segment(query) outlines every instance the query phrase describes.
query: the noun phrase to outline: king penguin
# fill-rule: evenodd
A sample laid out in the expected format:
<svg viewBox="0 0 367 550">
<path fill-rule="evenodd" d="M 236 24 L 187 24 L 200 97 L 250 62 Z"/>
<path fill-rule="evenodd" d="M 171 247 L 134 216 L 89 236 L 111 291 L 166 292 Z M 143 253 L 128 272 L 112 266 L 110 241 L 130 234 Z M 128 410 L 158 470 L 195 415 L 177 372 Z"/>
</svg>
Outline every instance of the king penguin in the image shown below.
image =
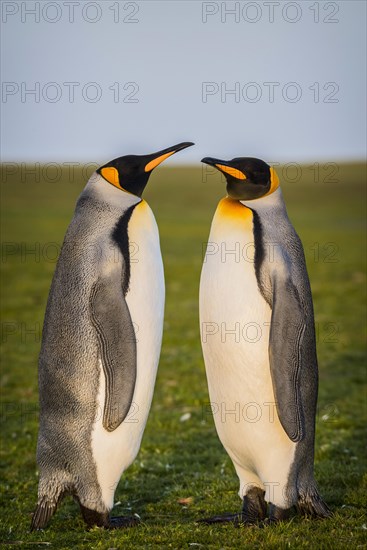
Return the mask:
<svg viewBox="0 0 367 550">
<path fill-rule="evenodd" d="M 194 144 L 185 142 L 152 154 L 143 156 L 129 155 L 118 158 L 102 166 L 91 176 L 78 200 L 73 218 L 65 236 L 50 290 L 45 316 L 39 366 L 40 423 L 37 450 L 39 473 L 38 503 L 32 519 L 31 530 L 43 528 L 54 513 L 58 503 L 65 494 L 71 494 L 79 504 L 86 525 L 116 528 L 134 524 L 134 518 L 110 518 L 116 487 L 123 472 L 137 455 L 151 404 L 161 346 L 165 295 L 164 276 L 157 225 L 151 209 L 141 197 L 153 169 L 171 155 Z"/>
<path fill-rule="evenodd" d="M 213 219 L 200 280 L 200 318 L 201 338 L 212 411 L 218 435 L 233 463 L 240 482 L 239 496 L 242 500 L 242 513 L 219 516 L 202 521 L 211 523 L 225 521 L 252 523 L 285 519 L 295 504 L 302 514 L 326 517 L 331 513 L 320 496 L 314 477 L 314 451 L 315 421 L 318 385 L 318 371 L 315 340 L 313 304 L 302 244 L 288 217 L 276 170 L 260 159 L 243 157 L 227 161 L 206 157 L 202 162 L 219 170 L 226 178 L 227 196 L 220 201 Z"/>
</svg>

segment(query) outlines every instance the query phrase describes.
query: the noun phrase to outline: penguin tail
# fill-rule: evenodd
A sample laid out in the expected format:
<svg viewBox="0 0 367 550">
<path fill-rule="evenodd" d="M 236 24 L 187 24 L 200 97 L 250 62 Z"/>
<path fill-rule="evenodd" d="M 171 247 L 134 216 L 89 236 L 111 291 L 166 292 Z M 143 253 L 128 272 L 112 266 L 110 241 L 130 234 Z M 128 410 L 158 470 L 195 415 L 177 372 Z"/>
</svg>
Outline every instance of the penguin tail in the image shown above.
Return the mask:
<svg viewBox="0 0 367 550">
<path fill-rule="evenodd" d="M 36 530 L 43 529 L 47 524 L 50 519 L 56 511 L 58 502 L 53 502 L 43 497 L 38 503 L 36 508 L 33 514 L 30 530 L 31 532 Z"/>
<path fill-rule="evenodd" d="M 333 516 L 331 511 L 317 490 L 313 490 L 315 491 L 299 494 L 297 505 L 298 510 L 302 515 L 309 516 L 316 518 L 327 518 Z"/>
</svg>

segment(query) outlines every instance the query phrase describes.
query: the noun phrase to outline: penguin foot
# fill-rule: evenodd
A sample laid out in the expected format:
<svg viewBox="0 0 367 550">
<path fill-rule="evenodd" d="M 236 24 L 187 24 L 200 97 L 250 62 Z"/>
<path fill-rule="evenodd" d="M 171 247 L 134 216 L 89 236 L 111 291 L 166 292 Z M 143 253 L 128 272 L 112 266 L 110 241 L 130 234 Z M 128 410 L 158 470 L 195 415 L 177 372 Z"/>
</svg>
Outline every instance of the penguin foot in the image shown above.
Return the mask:
<svg viewBox="0 0 367 550">
<path fill-rule="evenodd" d="M 243 522 L 242 521 L 242 514 L 226 514 L 215 516 L 208 518 L 204 518 L 196 521 L 196 523 L 210 524 L 219 523 L 234 523 L 232 524 L 238 525 Z"/>
<path fill-rule="evenodd" d="M 270 502 L 269 507 L 269 515 L 268 522 L 271 523 L 277 523 L 275 522 L 283 521 L 289 519 L 289 518 L 291 514 L 291 508 L 285 509 L 278 507 Z"/>
<path fill-rule="evenodd" d="M 265 520 L 267 513 L 267 505 L 264 498 L 266 492 L 259 488 L 254 486 L 255 487 L 251 487 L 243 498 L 243 504 L 242 513 L 243 523 L 254 524 Z"/>
<path fill-rule="evenodd" d="M 102 513 L 96 511 L 88 508 L 84 506 L 79 502 L 80 507 L 83 519 L 85 522 L 88 528 L 96 527 L 103 527 L 108 528 L 109 522 L 109 516 L 108 512 Z"/>
<path fill-rule="evenodd" d="M 251 487 L 243 499 L 243 504 L 242 513 L 232 514 L 226 514 L 198 520 L 197 523 L 211 524 L 218 523 L 232 523 L 237 526 L 258 524 L 266 519 L 267 511 L 267 505 L 264 498 L 266 492 L 258 487 Z"/>
<path fill-rule="evenodd" d="M 119 529 L 124 528 L 133 527 L 139 524 L 141 522 L 140 521 L 139 517 L 135 516 L 120 516 L 116 517 L 112 517 L 110 518 L 107 526 L 104 527 L 107 529 Z"/>
<path fill-rule="evenodd" d="M 106 529 L 117 529 L 135 526 L 140 522 L 140 518 L 137 516 L 124 516 L 110 517 L 108 512 L 102 513 L 96 511 L 85 507 L 79 503 L 80 505 L 82 515 L 85 522 L 88 528 L 96 527 L 102 527 Z"/>
</svg>

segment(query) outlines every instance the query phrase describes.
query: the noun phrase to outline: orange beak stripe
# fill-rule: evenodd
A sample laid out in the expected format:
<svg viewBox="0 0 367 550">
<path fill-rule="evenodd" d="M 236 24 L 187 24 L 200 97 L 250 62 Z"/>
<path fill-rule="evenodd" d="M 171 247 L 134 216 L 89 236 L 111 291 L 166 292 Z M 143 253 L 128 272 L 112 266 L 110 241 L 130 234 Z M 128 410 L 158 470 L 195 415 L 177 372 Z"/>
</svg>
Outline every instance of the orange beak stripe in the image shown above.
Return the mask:
<svg viewBox="0 0 367 550">
<path fill-rule="evenodd" d="M 177 151 L 173 151 L 162 155 L 151 161 L 145 166 L 145 172 L 149 172 L 152 170 L 161 163 L 167 158 L 174 154 Z"/>
<path fill-rule="evenodd" d="M 235 168 L 219 164 L 215 164 L 216 167 L 221 171 L 227 173 L 233 177 L 240 180 L 245 180 L 246 178 L 245 174 L 244 174 L 239 170 Z"/>
</svg>

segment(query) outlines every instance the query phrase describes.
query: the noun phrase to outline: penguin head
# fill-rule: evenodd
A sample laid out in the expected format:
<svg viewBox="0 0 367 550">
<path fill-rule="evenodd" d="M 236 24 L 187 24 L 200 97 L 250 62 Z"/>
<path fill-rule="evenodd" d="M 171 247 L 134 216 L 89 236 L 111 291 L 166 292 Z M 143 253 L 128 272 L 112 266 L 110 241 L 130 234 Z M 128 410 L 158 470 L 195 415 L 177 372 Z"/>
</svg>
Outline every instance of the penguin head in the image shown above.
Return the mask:
<svg viewBox="0 0 367 550">
<path fill-rule="evenodd" d="M 97 173 L 103 177 L 107 182 L 124 191 L 135 195 L 141 197 L 147 183 L 152 170 L 167 158 L 177 152 L 194 144 L 191 142 L 184 142 L 152 154 L 144 155 L 128 155 L 117 158 L 97 169 Z"/>
<path fill-rule="evenodd" d="M 218 159 L 209 157 L 204 157 L 201 162 L 215 167 L 225 175 L 227 182 L 227 192 L 229 197 L 238 200 L 252 200 L 261 198 L 274 192 L 279 186 L 279 179 L 274 168 L 270 167 L 267 163 L 259 159 L 248 157 L 238 157 L 228 161 Z"/>
</svg>

